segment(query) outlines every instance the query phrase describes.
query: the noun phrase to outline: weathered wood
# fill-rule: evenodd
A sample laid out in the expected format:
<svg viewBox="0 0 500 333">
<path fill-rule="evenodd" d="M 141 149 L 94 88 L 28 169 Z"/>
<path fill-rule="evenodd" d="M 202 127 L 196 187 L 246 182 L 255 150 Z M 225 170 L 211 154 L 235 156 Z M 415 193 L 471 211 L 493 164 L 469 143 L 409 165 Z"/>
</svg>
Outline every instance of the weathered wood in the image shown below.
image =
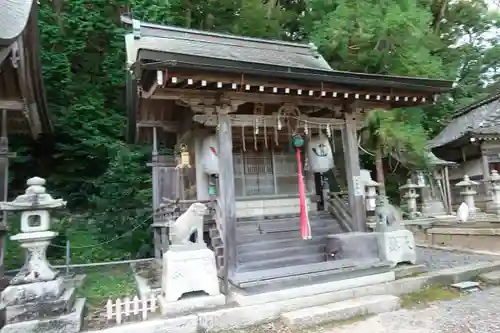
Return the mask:
<svg viewBox="0 0 500 333">
<path fill-rule="evenodd" d="M 349 196 L 349 207 L 352 217 L 354 231 L 365 231 L 366 227 L 366 216 L 364 204 L 363 193 L 364 190 L 361 181 L 360 175 L 361 175 L 359 158 L 358 143 L 356 131 L 356 119 L 353 110 L 352 104 L 347 104 L 345 107 L 345 126 L 343 132 L 343 141 L 346 169 L 346 173 Z"/>
<path fill-rule="evenodd" d="M 489 178 L 490 180 L 489 162 L 488 155 L 484 153 L 486 152 L 483 150 L 481 152 L 481 157 L 483 173 L 483 180 L 484 192 L 488 197 L 489 195 L 490 191 L 490 187 Z"/>
<path fill-rule="evenodd" d="M 164 131 L 173 133 L 177 132 L 179 126 L 178 122 L 174 121 L 146 120 L 140 120 L 136 125 L 137 128 L 160 128 Z"/>
<path fill-rule="evenodd" d="M 335 105 L 340 105 L 346 101 L 342 97 L 335 98 L 330 96 L 320 97 L 322 98 L 287 95 L 256 93 L 251 93 L 216 90 L 192 90 L 177 88 L 165 88 L 158 89 L 151 99 L 176 100 L 188 100 L 192 99 L 203 100 L 206 105 L 214 104 L 221 100 L 237 100 L 247 102 L 270 104 L 274 104 L 289 103 L 300 106 L 312 106 L 330 108 Z M 383 101 L 375 101 L 359 100 L 359 107 L 368 109 L 375 108 L 390 108 L 390 105 Z"/>
<path fill-rule="evenodd" d="M 8 201 L 8 189 L 9 167 L 9 158 L 7 124 L 7 110 L 2 110 L 1 118 L 2 122 L 1 124 L 0 151 L 0 201 Z M 5 240 L 5 231 L 7 227 L 8 212 L 4 211 L 0 213 L 0 277 L 3 277 L 3 273 Z"/>
<path fill-rule="evenodd" d="M 24 105 L 23 101 L 19 100 L 14 100 L 0 99 L 0 110 L 15 110 L 19 111 L 24 110 Z"/>
<path fill-rule="evenodd" d="M 233 162 L 232 134 L 231 127 L 231 122 L 228 113 L 232 111 L 231 106 L 223 106 L 218 108 L 219 114 L 219 128 L 218 132 L 219 154 L 219 196 L 221 203 L 221 208 L 223 220 L 223 228 L 224 232 L 223 239 L 225 259 L 224 266 L 228 276 L 224 278 L 231 277 L 235 272 L 237 264 L 236 237 L 236 213 L 235 188 Z"/>
</svg>

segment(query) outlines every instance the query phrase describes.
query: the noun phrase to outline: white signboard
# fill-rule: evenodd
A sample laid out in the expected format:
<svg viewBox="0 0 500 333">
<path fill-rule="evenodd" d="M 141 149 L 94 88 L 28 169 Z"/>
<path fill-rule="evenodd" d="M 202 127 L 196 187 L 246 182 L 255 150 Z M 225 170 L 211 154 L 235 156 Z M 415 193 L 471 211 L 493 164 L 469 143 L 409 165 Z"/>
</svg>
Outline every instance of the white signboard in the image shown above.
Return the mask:
<svg viewBox="0 0 500 333">
<path fill-rule="evenodd" d="M 359 196 L 364 196 L 364 185 L 362 181 L 361 176 L 353 176 L 354 194 L 356 197 Z"/>
</svg>

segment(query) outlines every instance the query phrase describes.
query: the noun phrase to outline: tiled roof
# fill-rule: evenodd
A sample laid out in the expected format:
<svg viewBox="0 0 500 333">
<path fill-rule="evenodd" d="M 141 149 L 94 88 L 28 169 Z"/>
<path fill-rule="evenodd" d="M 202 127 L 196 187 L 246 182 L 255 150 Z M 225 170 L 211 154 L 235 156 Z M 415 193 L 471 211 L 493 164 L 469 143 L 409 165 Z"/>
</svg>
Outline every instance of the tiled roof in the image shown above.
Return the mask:
<svg viewBox="0 0 500 333">
<path fill-rule="evenodd" d="M 448 125 L 430 142 L 429 147 L 432 148 L 436 148 L 441 147 L 466 135 L 485 135 L 500 134 L 500 93 L 496 94 L 469 106 L 459 111 Z"/>
<path fill-rule="evenodd" d="M 140 30 L 134 29 L 134 33 L 140 33 L 140 48 L 156 51 L 167 52 L 224 60 L 299 68 L 331 71 L 332 70 L 326 61 L 317 51 L 316 47 L 311 44 L 303 44 L 237 36 L 155 24 L 140 21 Z M 121 17 L 124 23 L 132 24 L 132 20 L 127 17 Z"/>
<path fill-rule="evenodd" d="M 27 23 L 31 10 L 33 4 L 33 0 L 0 0 L 0 47 L 9 45 L 22 33 Z"/>
</svg>

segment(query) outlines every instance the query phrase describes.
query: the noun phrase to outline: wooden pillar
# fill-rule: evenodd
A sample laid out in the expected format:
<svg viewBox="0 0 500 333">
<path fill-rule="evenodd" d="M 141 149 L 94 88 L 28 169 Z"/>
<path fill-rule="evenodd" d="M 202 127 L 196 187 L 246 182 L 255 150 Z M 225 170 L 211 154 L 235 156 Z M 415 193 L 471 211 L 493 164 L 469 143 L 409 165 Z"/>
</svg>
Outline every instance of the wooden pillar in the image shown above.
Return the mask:
<svg viewBox="0 0 500 333">
<path fill-rule="evenodd" d="M 223 106 L 217 107 L 218 115 L 219 176 L 219 197 L 221 204 L 223 227 L 224 259 L 225 279 L 233 277 L 237 265 L 236 232 L 236 213 L 235 188 L 233 162 L 233 148 L 231 122 L 229 114 L 232 110 L 232 106 Z"/>
<path fill-rule="evenodd" d="M 364 189 L 362 185 L 358 146 L 355 111 L 353 105 L 344 105 L 344 113 L 345 123 L 343 131 L 343 142 L 347 181 L 349 197 L 349 208 L 352 216 L 353 226 L 352 224 L 353 231 L 366 231 L 366 214 L 364 204 L 363 194 Z"/>
<path fill-rule="evenodd" d="M 489 201 L 491 197 L 490 192 L 490 184 L 489 180 L 490 178 L 489 163 L 488 156 L 485 150 L 484 148 L 483 150 L 483 145 L 481 145 L 481 158 L 483 173 L 483 186 L 486 203 L 485 206 L 485 211 L 488 211 L 489 205 Z"/>
<path fill-rule="evenodd" d="M 208 175 L 204 171 L 202 165 L 203 145 L 203 141 L 204 137 L 200 135 L 194 138 L 195 161 L 196 183 L 197 200 L 209 200 L 208 186 L 209 188 Z"/>
<path fill-rule="evenodd" d="M 8 189 L 9 167 L 9 155 L 8 144 L 7 121 L 7 110 L 2 110 L 1 119 L 2 123 L 1 124 L 0 151 L 0 201 L 8 201 Z M 4 261 L 5 239 L 5 235 L 7 228 L 7 223 L 8 215 L 7 211 L 2 211 L 0 219 L 0 278 L 3 278 L 4 272 Z"/>
<path fill-rule="evenodd" d="M 153 211 L 156 212 L 160 205 L 159 176 L 158 169 L 159 171 L 158 146 L 158 141 L 157 128 L 153 127 L 153 134 L 152 141 L 153 139 L 152 154 L 152 164 L 151 162 L 152 170 L 152 199 Z M 163 254 L 162 249 L 161 229 L 155 226 L 153 229 L 154 255 L 157 260 L 161 259 Z M 153 224 L 160 221 L 158 217 L 155 213 L 153 220 Z"/>
</svg>

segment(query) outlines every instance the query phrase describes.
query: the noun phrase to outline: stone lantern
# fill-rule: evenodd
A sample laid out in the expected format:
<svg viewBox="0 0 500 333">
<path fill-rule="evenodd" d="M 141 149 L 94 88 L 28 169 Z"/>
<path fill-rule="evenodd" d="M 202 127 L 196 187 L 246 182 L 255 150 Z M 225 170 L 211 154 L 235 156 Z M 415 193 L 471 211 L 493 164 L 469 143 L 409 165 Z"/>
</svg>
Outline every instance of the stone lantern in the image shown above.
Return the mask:
<svg viewBox="0 0 500 333">
<path fill-rule="evenodd" d="M 497 215 L 500 215 L 500 176 L 497 170 L 492 170 L 490 178 L 488 181 L 490 185 L 490 189 L 492 193 L 492 207 L 491 207 Z"/>
<path fill-rule="evenodd" d="M 376 207 L 377 190 L 380 185 L 379 183 L 374 181 L 370 179 L 370 180 L 366 181 L 365 184 L 365 200 L 366 210 L 369 211 L 374 211 Z"/>
<path fill-rule="evenodd" d="M 0 209 L 6 211 L 21 212 L 21 233 L 11 236 L 10 239 L 19 242 L 21 247 L 26 250 L 26 260 L 24 265 L 16 276 L 11 280 L 9 285 L 1 294 L 1 301 L 6 307 L 6 325 L 2 330 L 8 332 L 12 331 L 35 332 L 37 328 L 41 324 L 61 326 L 63 330 L 56 332 L 79 332 L 84 305 L 84 299 L 75 299 L 75 288 L 65 290 L 63 278 L 58 276 L 58 272 L 52 269 L 46 258 L 46 251 L 51 241 L 58 233 L 50 230 L 50 210 L 64 207 L 67 203 L 61 199 L 53 199 L 51 195 L 46 192 L 44 179 L 35 176 L 27 181 L 28 189 L 12 202 L 0 202 Z"/>
<path fill-rule="evenodd" d="M 479 184 L 478 182 L 470 180 L 469 176 L 465 174 L 463 180 L 458 183 L 455 186 L 461 189 L 460 193 L 462 196 L 464 201 L 467 205 L 469 209 L 469 213 L 472 214 L 477 212 L 477 209 L 475 205 L 475 200 L 474 196 L 478 193 L 475 189 Z"/>
<path fill-rule="evenodd" d="M 408 211 L 410 215 L 411 219 L 412 218 L 416 217 L 417 213 L 417 202 L 416 200 L 419 196 L 416 191 L 419 186 L 413 183 L 411 179 L 409 177 L 406 184 L 400 187 L 400 190 L 407 192 L 403 195 L 404 200 L 405 198 L 407 202 Z"/>
</svg>

